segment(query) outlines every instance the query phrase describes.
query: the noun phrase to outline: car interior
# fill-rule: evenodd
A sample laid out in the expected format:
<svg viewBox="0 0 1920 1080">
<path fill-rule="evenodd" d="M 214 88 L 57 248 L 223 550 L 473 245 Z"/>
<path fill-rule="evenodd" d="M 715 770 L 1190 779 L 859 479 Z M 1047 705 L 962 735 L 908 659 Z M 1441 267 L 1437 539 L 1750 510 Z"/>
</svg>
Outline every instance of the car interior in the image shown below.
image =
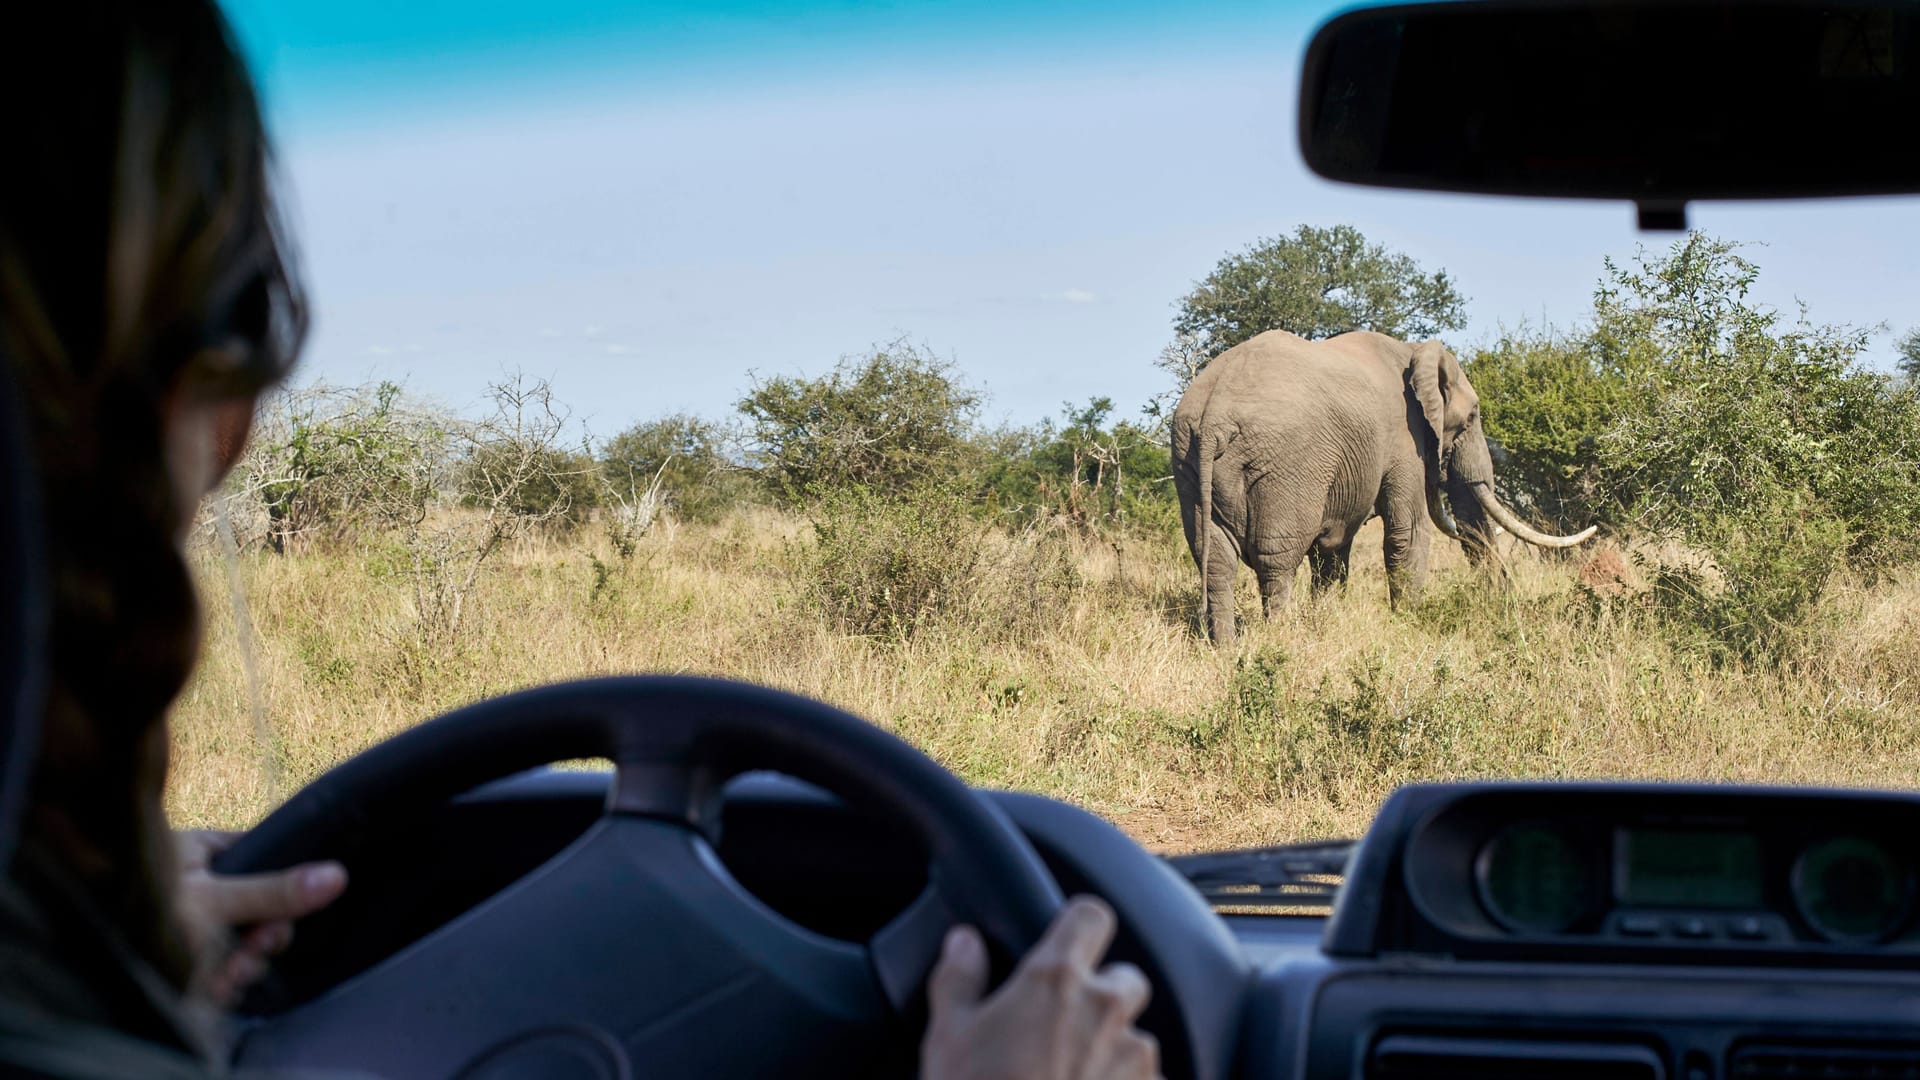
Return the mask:
<svg viewBox="0 0 1920 1080">
<path fill-rule="evenodd" d="M 905 742 L 837 708 L 782 692 L 712 678 L 630 676 L 557 684 L 486 701 L 419 725 L 343 763 L 294 795 L 215 863 L 227 873 L 272 869 L 323 856 L 344 859 L 356 884 L 339 904 L 304 921 L 294 947 L 239 1009 L 239 1066 L 348 1068 L 388 1077 L 858 1076 L 912 1074 L 925 977 L 946 927 L 963 920 L 984 928 L 1001 965 L 1034 942 L 1067 895 L 1092 892 L 1113 904 L 1122 925 L 1112 956 L 1139 964 L 1156 988 L 1145 1018 L 1171 1080 L 1301 1077 L 1674 1079 L 1920 1076 L 1920 798 L 1910 793 L 1619 782 L 1472 781 L 1402 787 L 1357 840 L 1175 856 L 1157 856 L 1096 815 L 1046 795 L 972 789 Z M 1631 201 L 1644 229 L 1682 228 L 1689 201 L 1920 193 L 1920 158 L 1905 138 L 1920 113 L 1920 7 L 1896 0 L 1854 3 L 1465 0 L 1355 9 L 1323 23 L 1307 47 L 1297 122 L 1303 158 L 1326 179 L 1390 188 Z M 7 609 L 31 615 L 31 551 L 0 535 L 14 564 Z M 9 685 L 30 686 L 29 629 L 7 627 Z M 611 768 L 554 767 L 599 758 Z"/>
</svg>

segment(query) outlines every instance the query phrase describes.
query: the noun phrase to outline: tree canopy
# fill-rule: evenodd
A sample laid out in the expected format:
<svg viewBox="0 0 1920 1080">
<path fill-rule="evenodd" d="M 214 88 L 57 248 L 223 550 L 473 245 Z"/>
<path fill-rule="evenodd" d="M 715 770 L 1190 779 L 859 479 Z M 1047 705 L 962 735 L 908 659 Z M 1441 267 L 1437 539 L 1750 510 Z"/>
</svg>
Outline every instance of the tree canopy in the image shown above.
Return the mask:
<svg viewBox="0 0 1920 1080">
<path fill-rule="evenodd" d="M 1313 340 L 1358 330 L 1372 330 L 1404 339 L 1423 339 L 1465 326 L 1464 300 L 1444 269 L 1427 273 L 1411 257 L 1371 242 L 1353 225 L 1337 225 L 1327 229 L 1303 224 L 1292 235 L 1267 238 L 1225 258 L 1179 302 L 1173 329 L 1206 360 L 1267 330 L 1283 329 Z"/>
</svg>

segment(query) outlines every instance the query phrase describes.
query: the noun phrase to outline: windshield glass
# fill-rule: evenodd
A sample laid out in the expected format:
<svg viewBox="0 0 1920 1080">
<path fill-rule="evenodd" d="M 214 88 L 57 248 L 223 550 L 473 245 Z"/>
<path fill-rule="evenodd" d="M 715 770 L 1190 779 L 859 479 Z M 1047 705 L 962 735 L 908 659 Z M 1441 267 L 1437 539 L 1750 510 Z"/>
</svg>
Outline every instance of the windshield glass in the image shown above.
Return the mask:
<svg viewBox="0 0 1920 1080">
<path fill-rule="evenodd" d="M 245 826 L 327 767 L 403 727 L 478 698 L 557 679 L 626 671 L 712 672 L 815 695 L 893 729 L 975 784 L 1035 790 L 1090 807 L 1156 850 L 1180 852 L 1358 834 L 1394 786 L 1447 776 L 1662 777 L 1859 785 L 1911 785 L 1920 750 L 1920 583 L 1907 566 L 1920 540 L 1920 315 L 1912 304 L 1920 199 L 1694 206 L 1692 234 L 1636 233 L 1626 205 L 1403 194 L 1333 186 L 1304 171 L 1293 132 L 1299 56 L 1329 6 L 1239 3 L 437 4 L 232 0 L 228 6 L 265 89 L 317 312 L 312 346 L 194 541 L 207 609 L 207 657 L 176 714 L 170 812 L 180 825 Z"/>
</svg>

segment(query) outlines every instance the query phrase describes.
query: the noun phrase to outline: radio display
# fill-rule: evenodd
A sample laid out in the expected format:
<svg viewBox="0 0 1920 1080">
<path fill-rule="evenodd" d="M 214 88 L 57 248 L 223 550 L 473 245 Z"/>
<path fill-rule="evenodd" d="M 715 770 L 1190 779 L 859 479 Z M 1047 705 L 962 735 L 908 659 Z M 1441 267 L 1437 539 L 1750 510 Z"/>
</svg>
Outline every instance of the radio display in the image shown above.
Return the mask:
<svg viewBox="0 0 1920 1080">
<path fill-rule="evenodd" d="M 1759 842 L 1754 835 L 1719 831 L 1652 829 L 1621 829 L 1618 835 L 1616 893 L 1620 903 L 1630 906 L 1725 909 L 1756 909 L 1762 907 L 1763 895 Z"/>
</svg>

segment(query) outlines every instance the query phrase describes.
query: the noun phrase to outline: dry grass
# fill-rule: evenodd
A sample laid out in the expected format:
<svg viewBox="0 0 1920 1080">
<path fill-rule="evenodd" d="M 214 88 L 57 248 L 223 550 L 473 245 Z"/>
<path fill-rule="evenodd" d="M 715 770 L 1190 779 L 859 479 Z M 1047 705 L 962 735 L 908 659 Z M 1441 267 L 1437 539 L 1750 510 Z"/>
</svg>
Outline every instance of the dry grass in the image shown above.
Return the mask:
<svg viewBox="0 0 1920 1080">
<path fill-rule="evenodd" d="M 1628 610 L 1611 609 L 1575 587 L 1575 565 L 1516 552 L 1512 593 L 1489 589 L 1451 546 L 1436 549 L 1436 580 L 1418 611 L 1389 612 L 1375 524 L 1357 545 L 1349 588 L 1315 604 L 1302 598 L 1285 620 L 1260 624 L 1250 580 L 1240 592 L 1245 633 L 1236 654 L 1218 655 L 1191 630 L 1198 577 L 1175 539 L 1078 546 L 1082 583 L 1046 613 L 1047 631 L 1013 638 L 961 623 L 894 644 L 839 633 L 808 606 L 797 550 L 809 532 L 800 518 L 757 510 L 709 528 L 687 526 L 646 539 L 629 564 L 589 539 L 531 544 L 506 554 L 479 590 L 459 642 L 431 653 L 413 642 L 409 586 L 380 551 L 241 557 L 267 702 L 268 745 L 256 740 L 223 563 L 215 551 L 196 556 L 209 599 L 206 661 L 175 716 L 171 808 L 178 823 L 242 826 L 325 767 L 408 725 L 476 698 L 566 677 L 635 671 L 716 673 L 788 688 L 844 706 L 897 731 L 973 782 L 1046 791 L 1108 815 L 1150 846 L 1177 849 L 1358 833 L 1391 787 L 1413 779 L 1472 776 L 1653 777 L 1911 787 L 1920 767 L 1920 575 L 1831 598 L 1812 658 L 1785 672 L 1716 668 L 1680 654 Z"/>
</svg>

